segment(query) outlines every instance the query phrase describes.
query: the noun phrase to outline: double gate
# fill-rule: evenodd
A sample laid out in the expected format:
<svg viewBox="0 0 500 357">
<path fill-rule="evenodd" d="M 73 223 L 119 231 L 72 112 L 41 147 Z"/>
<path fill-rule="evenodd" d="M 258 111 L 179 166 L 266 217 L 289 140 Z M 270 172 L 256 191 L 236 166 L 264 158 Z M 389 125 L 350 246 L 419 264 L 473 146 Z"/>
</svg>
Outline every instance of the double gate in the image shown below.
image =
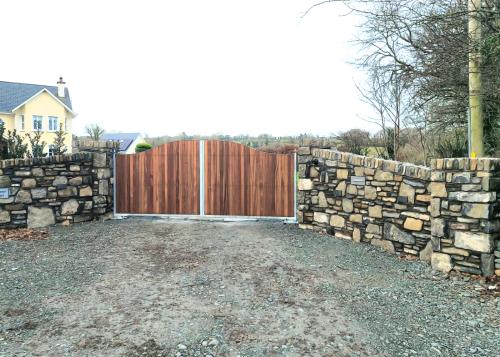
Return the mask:
<svg viewBox="0 0 500 357">
<path fill-rule="evenodd" d="M 116 155 L 115 160 L 115 209 L 117 215 L 147 214 L 157 215 L 268 217 L 295 218 L 296 174 L 296 154 L 275 154 L 259 151 L 234 142 L 210 140 L 180 141 L 167 143 L 144 152 L 130 155 Z"/>
</svg>

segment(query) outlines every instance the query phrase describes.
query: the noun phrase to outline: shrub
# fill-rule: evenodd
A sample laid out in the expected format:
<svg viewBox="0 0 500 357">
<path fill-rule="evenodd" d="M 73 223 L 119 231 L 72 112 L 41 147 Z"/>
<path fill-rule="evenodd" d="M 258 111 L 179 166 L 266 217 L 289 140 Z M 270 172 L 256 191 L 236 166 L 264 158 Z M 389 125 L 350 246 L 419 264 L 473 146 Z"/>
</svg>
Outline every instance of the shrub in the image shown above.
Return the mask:
<svg viewBox="0 0 500 357">
<path fill-rule="evenodd" d="M 141 152 L 146 151 L 152 148 L 152 145 L 148 143 L 138 143 L 135 148 L 135 152 L 137 153 Z"/>
</svg>

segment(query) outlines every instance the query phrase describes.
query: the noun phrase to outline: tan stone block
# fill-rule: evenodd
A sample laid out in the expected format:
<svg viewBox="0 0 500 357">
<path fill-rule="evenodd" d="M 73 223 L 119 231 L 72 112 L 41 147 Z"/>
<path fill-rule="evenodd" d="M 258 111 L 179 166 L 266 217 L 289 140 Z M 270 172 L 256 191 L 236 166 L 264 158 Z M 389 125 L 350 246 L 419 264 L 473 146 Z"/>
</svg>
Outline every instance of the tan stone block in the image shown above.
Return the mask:
<svg viewBox="0 0 500 357">
<path fill-rule="evenodd" d="M 407 197 L 409 203 L 413 204 L 415 201 L 415 189 L 411 186 L 403 182 L 404 183 L 401 183 L 398 195 L 403 197 Z"/>
<path fill-rule="evenodd" d="M 354 185 L 348 185 L 347 188 L 347 193 L 353 195 L 357 195 L 357 187 Z"/>
<path fill-rule="evenodd" d="M 491 253 L 494 248 L 494 239 L 493 235 L 484 233 L 477 232 L 457 231 L 455 234 L 455 247 L 486 253 Z"/>
<path fill-rule="evenodd" d="M 411 217 L 407 217 L 404 223 L 404 228 L 409 230 L 416 231 L 421 231 L 423 226 L 423 221 Z"/>
<path fill-rule="evenodd" d="M 462 213 L 466 216 L 474 218 L 479 218 L 488 219 L 492 210 L 492 206 L 488 204 L 474 203 L 464 203 L 463 206 Z"/>
<path fill-rule="evenodd" d="M 354 228 L 353 233 L 353 241 L 358 242 L 362 241 L 361 240 L 361 232 L 359 228 Z"/>
<path fill-rule="evenodd" d="M 431 200 L 431 195 L 421 194 L 420 195 L 416 195 L 416 200 L 422 202 L 430 202 Z"/>
<path fill-rule="evenodd" d="M 433 252 L 432 256 L 431 257 L 431 265 L 433 269 L 439 271 L 447 273 L 451 271 L 453 267 L 452 261 L 450 256 L 449 255 L 437 252 Z"/>
<path fill-rule="evenodd" d="M 342 193 L 342 195 L 345 195 L 346 189 L 346 185 L 345 181 L 340 181 L 336 187 L 335 190 L 343 192 Z"/>
<path fill-rule="evenodd" d="M 349 240 L 352 240 L 352 237 L 349 235 L 343 232 L 335 232 L 334 236 L 337 238 Z"/>
<path fill-rule="evenodd" d="M 441 202 L 440 198 L 432 198 L 431 201 L 431 203 L 429 207 L 429 210 L 432 217 L 436 217 L 440 216 L 440 208 Z"/>
<path fill-rule="evenodd" d="M 349 171 L 346 169 L 337 169 L 337 179 L 347 179 L 348 177 Z"/>
<path fill-rule="evenodd" d="M 22 182 L 21 187 L 26 188 L 32 188 L 36 187 L 37 183 L 35 179 L 33 178 L 26 178 L 22 180 Z"/>
<path fill-rule="evenodd" d="M 393 173 L 380 170 L 377 170 L 375 173 L 375 177 L 374 175 L 375 180 L 380 181 L 393 181 L 394 179 L 394 175 Z"/>
<path fill-rule="evenodd" d="M 83 180 L 84 179 L 80 176 L 78 176 L 73 178 L 72 178 L 68 180 L 69 185 L 78 186 L 82 184 Z"/>
<path fill-rule="evenodd" d="M 75 199 L 71 199 L 69 200 L 64 202 L 61 207 L 61 215 L 71 215 L 75 214 L 78 210 L 79 208 L 79 204 L 77 200 Z"/>
<path fill-rule="evenodd" d="M 376 206 L 370 206 L 368 209 L 368 213 L 370 217 L 377 218 L 382 218 L 382 206 L 378 205 L 374 205 Z"/>
<path fill-rule="evenodd" d="M 372 199 L 372 200 L 377 198 L 377 191 L 375 187 L 369 186 L 365 186 L 364 193 L 365 198 L 368 199 Z"/>
<path fill-rule="evenodd" d="M 81 187 L 80 190 L 79 195 L 80 193 L 80 197 L 88 197 L 93 195 L 93 192 L 91 187 L 89 186 L 85 186 L 87 187 Z"/>
<path fill-rule="evenodd" d="M 314 189 L 313 188 L 313 181 L 310 179 L 299 179 L 298 184 L 298 190 L 305 191 Z"/>
<path fill-rule="evenodd" d="M 319 207 L 323 207 L 324 208 L 328 207 L 328 203 L 324 192 L 319 192 L 318 197 L 318 203 Z"/>
<path fill-rule="evenodd" d="M 349 221 L 356 223 L 362 223 L 362 220 L 363 218 L 361 214 L 351 214 L 349 217 Z"/>
<path fill-rule="evenodd" d="M 329 219 L 329 215 L 325 213 L 319 212 L 314 212 L 314 221 L 318 223 L 328 223 Z"/>
<path fill-rule="evenodd" d="M 381 234 L 381 227 L 378 225 L 371 223 L 367 225 L 366 230 L 367 233 L 380 234 Z"/>
<path fill-rule="evenodd" d="M 422 249 L 419 253 L 419 258 L 420 260 L 430 262 L 431 260 L 432 255 L 433 251 L 432 247 L 432 243 L 433 242 L 429 241 L 424 249 Z"/>
<path fill-rule="evenodd" d="M 330 225 L 339 228 L 343 228 L 345 225 L 345 220 L 343 217 L 336 215 L 332 215 L 330 218 Z"/>
<path fill-rule="evenodd" d="M 31 203 L 32 201 L 32 199 L 30 191 L 26 190 L 19 190 L 15 198 L 15 202 L 18 203 Z"/>
<path fill-rule="evenodd" d="M 355 168 L 354 166 L 354 170 L 355 176 L 364 176 L 365 174 L 365 168 L 360 166 L 356 166 Z"/>
<path fill-rule="evenodd" d="M 403 212 L 402 215 L 405 216 L 414 218 L 425 221 L 429 221 L 430 220 L 430 216 L 429 215 L 416 212 L 412 212 L 408 211 L 407 212 Z"/>
<path fill-rule="evenodd" d="M 344 212 L 348 213 L 353 212 L 354 209 L 353 205 L 353 201 L 350 199 L 344 198 L 342 201 L 342 207 Z"/>
<path fill-rule="evenodd" d="M 36 177 L 40 177 L 44 176 L 44 170 L 41 168 L 33 168 L 32 171 L 32 175 Z"/>
<path fill-rule="evenodd" d="M 468 256 L 471 254 L 466 250 L 454 247 L 444 247 L 440 250 L 444 253 L 446 253 L 452 255 Z"/>
<path fill-rule="evenodd" d="M 320 177 L 319 176 L 319 171 L 314 167 L 310 167 L 309 172 L 309 177 L 314 178 Z"/>
<path fill-rule="evenodd" d="M 431 193 L 432 198 L 433 197 L 439 197 L 446 198 L 447 196 L 446 184 L 441 182 L 431 182 L 428 187 L 428 189 Z"/>
</svg>

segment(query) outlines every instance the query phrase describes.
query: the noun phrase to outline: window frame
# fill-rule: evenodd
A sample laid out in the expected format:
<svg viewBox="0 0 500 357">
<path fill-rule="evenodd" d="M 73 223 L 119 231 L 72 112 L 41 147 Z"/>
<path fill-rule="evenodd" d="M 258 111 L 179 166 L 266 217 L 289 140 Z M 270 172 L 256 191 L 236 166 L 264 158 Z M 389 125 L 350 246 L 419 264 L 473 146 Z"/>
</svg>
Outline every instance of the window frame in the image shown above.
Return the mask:
<svg viewBox="0 0 500 357">
<path fill-rule="evenodd" d="M 33 131 L 43 131 L 43 116 L 39 115 L 32 115 L 32 125 Z M 39 119 L 39 128 L 36 128 L 35 125 L 35 120 L 38 122 Z"/>
<path fill-rule="evenodd" d="M 56 116 L 48 116 L 48 131 L 50 132 L 54 132 L 58 131 L 59 118 Z M 55 128 L 51 128 L 52 126 L 52 121 L 55 120 Z"/>
</svg>

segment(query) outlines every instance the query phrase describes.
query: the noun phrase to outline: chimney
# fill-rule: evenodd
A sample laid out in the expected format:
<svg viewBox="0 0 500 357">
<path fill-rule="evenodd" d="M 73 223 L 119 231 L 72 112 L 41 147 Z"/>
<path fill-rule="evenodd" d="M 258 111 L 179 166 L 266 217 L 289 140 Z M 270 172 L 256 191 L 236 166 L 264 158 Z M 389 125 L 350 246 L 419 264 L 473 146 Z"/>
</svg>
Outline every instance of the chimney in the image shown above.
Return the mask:
<svg viewBox="0 0 500 357">
<path fill-rule="evenodd" d="M 60 77 L 58 83 L 57 81 L 58 89 L 58 96 L 62 98 L 65 97 L 65 84 L 67 84 L 63 81 L 63 77 Z"/>
</svg>

